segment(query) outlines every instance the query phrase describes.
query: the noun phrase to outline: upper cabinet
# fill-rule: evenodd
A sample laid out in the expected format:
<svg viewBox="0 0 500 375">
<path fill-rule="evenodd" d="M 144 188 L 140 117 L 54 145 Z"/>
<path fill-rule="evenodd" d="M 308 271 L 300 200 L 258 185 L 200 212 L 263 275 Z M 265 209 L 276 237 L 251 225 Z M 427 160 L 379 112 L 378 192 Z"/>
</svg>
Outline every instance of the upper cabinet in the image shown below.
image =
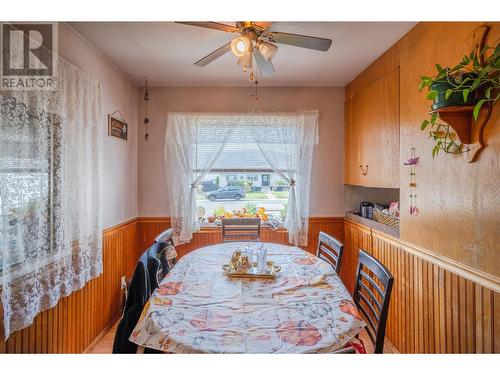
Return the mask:
<svg viewBox="0 0 500 375">
<path fill-rule="evenodd" d="M 371 187 L 394 188 L 399 188 L 399 68 L 391 71 L 363 87 L 352 90 L 347 94 L 345 110 L 345 183 L 355 185 Z"/>
</svg>

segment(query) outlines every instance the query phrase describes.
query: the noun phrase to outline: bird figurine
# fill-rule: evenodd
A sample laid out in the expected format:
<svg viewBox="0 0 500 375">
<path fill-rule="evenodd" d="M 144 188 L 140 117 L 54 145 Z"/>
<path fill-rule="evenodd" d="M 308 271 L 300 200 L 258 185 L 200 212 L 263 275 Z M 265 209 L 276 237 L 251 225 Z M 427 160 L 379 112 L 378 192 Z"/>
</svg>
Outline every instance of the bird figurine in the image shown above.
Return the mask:
<svg viewBox="0 0 500 375">
<path fill-rule="evenodd" d="M 419 157 L 415 157 L 408 159 L 408 161 L 404 162 L 404 165 L 408 166 L 413 165 L 417 165 L 419 161 Z"/>
</svg>

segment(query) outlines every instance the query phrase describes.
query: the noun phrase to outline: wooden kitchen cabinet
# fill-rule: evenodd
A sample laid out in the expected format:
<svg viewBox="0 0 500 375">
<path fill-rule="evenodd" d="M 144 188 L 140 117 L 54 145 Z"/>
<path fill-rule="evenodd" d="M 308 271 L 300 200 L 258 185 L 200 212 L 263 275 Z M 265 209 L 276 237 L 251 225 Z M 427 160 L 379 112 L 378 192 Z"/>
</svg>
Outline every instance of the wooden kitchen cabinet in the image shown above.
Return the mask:
<svg viewBox="0 0 500 375">
<path fill-rule="evenodd" d="M 354 290 L 356 273 L 358 260 L 358 252 L 360 248 L 370 253 L 372 249 L 372 242 L 371 229 L 347 219 L 344 222 L 344 252 L 341 267 L 340 276 L 348 291 L 352 294 Z"/>
<path fill-rule="evenodd" d="M 399 68 L 391 71 L 365 86 L 350 92 L 347 98 L 345 108 L 345 183 L 347 184 L 371 187 L 394 188 L 399 188 Z"/>
</svg>

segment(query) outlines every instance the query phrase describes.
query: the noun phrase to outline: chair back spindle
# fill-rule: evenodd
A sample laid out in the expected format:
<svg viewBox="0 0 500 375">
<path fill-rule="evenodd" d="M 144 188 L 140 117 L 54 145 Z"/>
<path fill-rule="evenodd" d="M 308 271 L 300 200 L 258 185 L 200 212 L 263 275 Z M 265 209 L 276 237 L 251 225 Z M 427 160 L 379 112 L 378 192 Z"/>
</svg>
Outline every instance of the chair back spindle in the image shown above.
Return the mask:
<svg viewBox="0 0 500 375">
<path fill-rule="evenodd" d="M 260 218 L 239 218 L 237 219 L 222 219 L 222 242 L 236 242 L 240 241 L 249 242 L 256 242 L 260 241 L 260 228 L 261 222 Z"/>
<path fill-rule="evenodd" d="M 344 250 L 344 245 L 338 240 L 334 237 L 330 235 L 323 232 L 319 232 L 317 251 L 316 256 L 326 261 L 331 264 L 337 274 L 339 274 L 341 265 L 342 258 Z"/>
<path fill-rule="evenodd" d="M 367 322 L 366 330 L 374 346 L 374 353 L 383 353 L 385 333 L 390 299 L 394 278 L 387 268 L 375 258 L 364 251 L 360 249 L 358 257 L 358 263 L 356 279 L 356 284 L 353 297 L 359 311 L 363 315 Z"/>
</svg>

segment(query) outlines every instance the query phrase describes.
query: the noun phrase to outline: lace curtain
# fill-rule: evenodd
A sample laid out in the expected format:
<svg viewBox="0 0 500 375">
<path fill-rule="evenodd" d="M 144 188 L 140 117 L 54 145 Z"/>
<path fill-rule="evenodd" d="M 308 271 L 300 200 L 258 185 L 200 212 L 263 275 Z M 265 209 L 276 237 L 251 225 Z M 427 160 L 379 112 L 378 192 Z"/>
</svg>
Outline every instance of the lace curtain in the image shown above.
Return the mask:
<svg viewBox="0 0 500 375">
<path fill-rule="evenodd" d="M 167 170 L 167 189 L 174 233 L 174 242 L 179 243 L 190 242 L 194 231 L 200 229 L 196 217 L 196 203 L 195 190 L 203 177 L 207 175 L 216 163 L 227 144 L 243 144 L 253 140 L 273 171 L 281 176 L 290 186 L 287 214 L 284 225 L 288 230 L 290 243 L 307 246 L 310 177 L 313 145 L 318 141 L 318 111 L 294 113 L 170 113 L 168 117 L 165 145 L 165 159 Z"/>
<path fill-rule="evenodd" d="M 5 340 L 13 332 L 31 325 L 37 314 L 56 305 L 59 299 L 83 287 L 85 283 L 102 272 L 102 211 L 101 196 L 103 136 L 102 127 L 102 92 L 100 84 L 61 58 L 56 57 L 58 61 L 57 91 L 0 91 L 0 285 L 4 317 Z"/>
<path fill-rule="evenodd" d="M 290 185 L 288 207 L 284 225 L 289 234 L 289 242 L 295 245 L 307 246 L 308 237 L 310 177 L 313 145 L 317 143 L 317 129 L 318 111 L 311 111 L 297 114 L 293 116 L 270 116 L 256 119 L 251 127 L 251 134 L 264 157 L 274 171 Z"/>
<path fill-rule="evenodd" d="M 172 219 L 173 234 L 174 242 L 179 244 L 190 242 L 193 232 L 199 229 L 199 225 L 196 219 L 196 188 L 204 177 L 208 174 L 218 159 L 223 149 L 234 129 L 231 124 L 221 119 L 216 125 L 209 116 L 172 113 L 168 115 L 165 148 L 165 157 L 168 174 L 167 180 L 170 206 L 173 212 Z"/>
</svg>

